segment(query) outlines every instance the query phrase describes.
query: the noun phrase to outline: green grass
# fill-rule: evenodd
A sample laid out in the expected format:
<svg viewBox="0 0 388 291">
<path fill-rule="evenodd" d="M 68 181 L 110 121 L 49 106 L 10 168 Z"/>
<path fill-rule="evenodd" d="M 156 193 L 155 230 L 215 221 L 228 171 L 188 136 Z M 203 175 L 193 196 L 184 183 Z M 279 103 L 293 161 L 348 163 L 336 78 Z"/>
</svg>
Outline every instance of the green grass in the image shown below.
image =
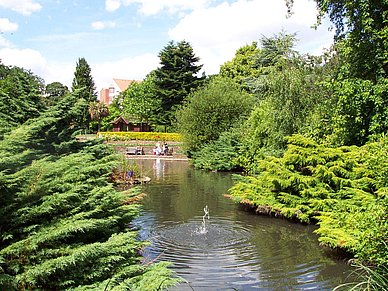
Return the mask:
<svg viewBox="0 0 388 291">
<path fill-rule="evenodd" d="M 334 291 L 340 290 L 363 291 L 369 290 L 367 291 L 374 290 L 379 291 L 388 290 L 388 271 L 387 267 L 383 266 L 378 268 L 376 267 L 365 266 L 359 263 L 358 262 L 355 266 L 357 269 L 350 275 L 355 278 L 351 280 L 354 282 L 345 283 L 340 285 L 333 289 Z"/>
</svg>

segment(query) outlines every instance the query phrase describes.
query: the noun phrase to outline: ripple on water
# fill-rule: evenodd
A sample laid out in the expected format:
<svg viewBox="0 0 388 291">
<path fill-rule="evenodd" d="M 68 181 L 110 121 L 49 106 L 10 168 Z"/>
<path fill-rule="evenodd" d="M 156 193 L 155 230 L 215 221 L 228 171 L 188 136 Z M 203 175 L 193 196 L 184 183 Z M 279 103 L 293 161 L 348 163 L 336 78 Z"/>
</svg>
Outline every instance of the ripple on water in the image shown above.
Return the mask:
<svg viewBox="0 0 388 291">
<path fill-rule="evenodd" d="M 153 237 L 151 246 L 146 249 L 146 255 L 154 258 L 159 257 L 160 260 L 172 261 L 174 265 L 173 269 L 191 282 L 195 282 L 195 290 L 206 290 L 211 287 L 215 290 L 225 290 L 218 288 L 221 282 L 239 290 L 255 290 L 260 287 L 269 290 L 286 290 L 288 284 L 294 290 L 329 290 L 324 288 L 327 282 L 317 280 L 321 266 L 313 261 L 297 265 L 292 269 L 282 267 L 281 262 L 285 259 L 294 259 L 285 257 L 280 250 L 272 249 L 270 258 L 264 253 L 260 253 L 254 243 L 255 237 L 251 237 L 257 234 L 257 225 L 255 234 L 253 227 L 224 217 L 213 217 L 209 220 L 205 219 L 205 231 L 203 231 L 203 217 L 199 216 L 185 222 L 167 221 L 163 223 L 154 225 L 149 230 L 149 237 Z M 176 290 L 192 290 L 187 286 L 181 286 Z M 233 282 L 225 282 L 225 278 L 229 276 Z M 266 235 L 265 231 L 261 230 L 261 235 Z M 283 282 L 280 287 L 277 282 Z M 296 256 L 294 253 L 287 256 Z M 204 279 L 203 273 L 207 273 Z M 263 263 L 266 267 L 262 268 Z"/>
<path fill-rule="evenodd" d="M 205 220 L 205 225 L 203 228 L 203 222 L 201 216 L 184 223 L 175 223 L 160 227 L 157 231 L 159 235 L 159 241 L 162 245 L 165 242 L 174 242 L 175 247 L 178 247 L 186 250 L 190 252 L 194 250 L 221 251 L 245 242 L 250 235 L 249 230 L 235 222 L 216 217 L 212 217 L 211 220 Z"/>
</svg>

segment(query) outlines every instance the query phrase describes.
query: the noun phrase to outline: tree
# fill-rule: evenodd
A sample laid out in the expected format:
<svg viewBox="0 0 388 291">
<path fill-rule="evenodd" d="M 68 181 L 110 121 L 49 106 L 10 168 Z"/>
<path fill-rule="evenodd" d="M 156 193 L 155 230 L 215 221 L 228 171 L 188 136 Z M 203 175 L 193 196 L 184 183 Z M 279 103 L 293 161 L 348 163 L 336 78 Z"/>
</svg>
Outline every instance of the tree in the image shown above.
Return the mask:
<svg viewBox="0 0 388 291">
<path fill-rule="evenodd" d="M 317 18 L 317 24 L 320 24 L 324 16 L 328 15 L 336 29 L 335 41 L 344 41 L 345 45 L 343 53 L 349 67 L 350 77 L 356 77 L 376 81 L 380 77 L 388 78 L 388 16 L 387 12 L 388 8 L 388 4 L 385 0 L 381 1 L 369 0 L 363 1 L 343 0 L 345 1 L 331 0 L 315 0 L 319 11 Z M 293 0 L 287 2 L 289 9 L 292 9 Z"/>
<path fill-rule="evenodd" d="M 186 146 L 189 151 L 193 152 L 197 150 L 206 143 L 217 140 L 222 133 L 230 128 L 239 120 L 246 118 L 252 109 L 254 103 L 252 96 L 247 93 L 238 85 L 230 79 L 226 78 L 215 78 L 206 85 L 191 93 L 187 99 L 186 103 L 177 111 L 177 118 L 178 130 L 182 135 Z"/>
<path fill-rule="evenodd" d="M 117 102 L 114 101 L 118 99 L 117 97 L 112 103 L 108 105 L 109 115 L 101 120 L 101 126 L 100 130 L 103 131 L 112 131 L 112 125 L 110 122 L 115 120 L 122 115 L 123 115 L 122 108 L 121 110 Z"/>
<path fill-rule="evenodd" d="M 351 144 L 363 145 L 374 135 L 378 135 L 386 132 L 388 123 L 388 116 L 385 108 L 387 104 L 388 52 L 388 1 L 356 1 L 346 0 L 342 1 L 330 0 L 316 0 L 319 11 L 318 18 L 318 25 L 324 16 L 328 16 L 336 29 L 334 52 L 340 61 L 337 65 L 338 74 L 332 83 L 333 91 L 332 100 L 336 102 L 334 109 L 326 115 L 324 119 L 334 121 L 331 126 L 332 133 L 328 136 L 328 140 L 336 145 Z"/>
<path fill-rule="evenodd" d="M 89 111 L 92 120 L 97 120 L 98 122 L 98 132 L 100 132 L 101 126 L 101 119 L 108 116 L 109 115 L 109 111 L 108 106 L 104 103 L 100 101 L 95 101 L 97 102 L 93 102 L 89 103 Z"/>
<path fill-rule="evenodd" d="M 292 61 L 298 54 L 293 49 L 297 41 L 296 37 L 296 33 L 289 34 L 284 30 L 270 37 L 263 36 L 260 40 L 262 49 L 258 47 L 258 42 L 254 42 L 250 45 L 247 45 L 238 49 L 233 60 L 225 63 L 221 66 L 219 76 L 232 78 L 236 82 L 242 85 L 248 92 L 256 94 L 262 94 L 263 90 L 260 87 L 264 82 L 267 75 L 271 73 L 271 71 L 281 69 L 281 66 L 287 64 L 282 61 Z"/>
<path fill-rule="evenodd" d="M 92 76 L 91 75 L 91 69 L 85 58 L 79 58 L 79 59 L 76 65 L 76 71 L 74 72 L 74 76 L 72 85 L 72 89 L 73 93 L 76 89 L 84 88 L 85 86 L 86 90 L 83 94 L 83 98 L 88 102 L 92 102 L 96 101 L 97 95 L 95 90 L 96 90 L 94 81 Z"/>
<path fill-rule="evenodd" d="M 43 93 L 44 83 L 42 79 L 31 72 L 18 67 L 6 66 L 0 62 L 0 140 L 4 133 L 9 131 L 31 118 L 39 116 L 44 109 L 44 105 L 41 97 Z"/>
<path fill-rule="evenodd" d="M 291 60 L 297 53 L 293 49 L 293 48 L 297 42 L 296 33 L 290 34 L 286 33 L 283 29 L 281 32 L 270 37 L 263 36 L 261 39 L 262 49 L 259 54 L 256 55 L 256 60 L 257 66 L 267 67 L 276 65 L 282 59 L 286 59 Z"/>
<path fill-rule="evenodd" d="M 370 80 L 364 80 L 357 78 L 351 78 L 342 80 L 334 80 L 324 85 L 331 91 L 330 98 L 320 100 L 321 106 L 316 106 L 314 114 L 309 122 L 308 132 L 303 132 L 317 141 L 326 142 L 336 146 L 349 145 L 363 145 L 372 139 L 386 133 L 388 129 L 388 112 L 387 108 L 388 104 L 388 80 L 384 79 L 375 84 Z"/>
<path fill-rule="evenodd" d="M 195 64 L 199 61 L 199 57 L 196 57 L 190 44 L 184 40 L 175 44 L 172 40 L 159 54 L 161 67 L 160 67 L 154 71 L 156 78 L 155 77 L 156 92 L 161 101 L 161 111 L 159 114 L 159 123 L 165 125 L 170 125 L 174 116 L 174 113 L 176 109 L 183 101 L 188 94 L 202 83 L 205 77 L 198 77 L 197 74 L 203 66 Z"/>
<path fill-rule="evenodd" d="M 128 116 L 135 117 L 141 121 L 141 122 L 146 121 L 157 124 L 156 112 L 157 112 L 160 104 L 158 99 L 156 98 L 155 89 L 154 79 L 152 74 L 149 74 L 146 79 L 145 79 L 140 83 L 133 82 L 126 90 L 120 93 L 120 98 L 117 98 L 121 104 L 124 115 Z"/>
<path fill-rule="evenodd" d="M 83 89 L 81 96 L 83 100 L 84 106 L 84 113 L 80 123 L 84 125 L 88 128 L 90 121 L 90 116 L 88 110 L 89 103 L 97 101 L 97 97 L 95 84 L 93 78 L 91 74 L 91 69 L 85 58 L 79 58 L 76 67 L 76 71 L 74 72 L 74 76 L 72 86 L 72 92 L 78 89 Z"/>
<path fill-rule="evenodd" d="M 260 76 L 261 72 L 257 67 L 255 57 L 259 54 L 261 50 L 258 46 L 258 42 L 252 42 L 252 44 L 242 47 L 237 50 L 234 58 L 230 61 L 224 63 L 220 68 L 219 76 L 224 77 L 230 78 L 234 80 L 238 83 L 246 86 L 245 82 L 247 78 L 252 77 L 256 78 Z"/>
<path fill-rule="evenodd" d="M 292 49 L 297 41 L 295 33 L 289 34 L 282 30 L 281 32 L 270 37 L 263 36 L 261 40 L 262 48 L 258 50 L 256 43 L 243 47 L 237 51 L 234 59 L 221 67 L 222 75 L 230 76 L 236 82 L 242 84 L 243 88 L 255 96 L 260 102 L 251 112 L 249 117 L 244 126 L 244 135 L 239 140 L 239 146 L 242 150 L 238 158 L 238 163 L 247 170 L 254 169 L 258 160 L 269 155 L 280 156 L 284 153 L 286 145 L 285 137 L 295 133 L 306 132 L 313 113 L 317 112 L 316 108 L 325 106 L 328 110 L 331 104 L 334 108 L 331 98 L 330 91 L 323 85 L 324 81 L 332 79 L 331 67 L 324 62 L 323 58 L 301 55 Z M 316 134 L 315 130 L 310 130 L 309 133 Z M 225 164 L 228 161 L 221 161 Z"/>
<path fill-rule="evenodd" d="M 52 106 L 55 105 L 68 94 L 69 94 L 69 91 L 67 86 L 62 84 L 59 82 L 54 82 L 47 85 L 46 84 L 45 93 L 45 102 L 48 106 Z"/>
</svg>

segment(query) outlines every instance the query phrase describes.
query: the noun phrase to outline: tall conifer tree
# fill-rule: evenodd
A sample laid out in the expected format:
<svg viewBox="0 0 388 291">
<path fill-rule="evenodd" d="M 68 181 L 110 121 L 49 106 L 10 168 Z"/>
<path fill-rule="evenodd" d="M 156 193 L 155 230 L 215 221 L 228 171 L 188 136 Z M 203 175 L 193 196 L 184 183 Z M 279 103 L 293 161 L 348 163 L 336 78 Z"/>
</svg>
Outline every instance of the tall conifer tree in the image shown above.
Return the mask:
<svg viewBox="0 0 388 291">
<path fill-rule="evenodd" d="M 88 128 L 91 119 L 88 111 L 89 103 L 97 101 L 97 97 L 96 88 L 93 78 L 91 74 L 91 69 L 85 58 L 79 58 L 77 63 L 72 85 L 72 90 L 73 92 L 78 89 L 83 89 L 83 91 L 80 95 L 83 100 L 79 100 L 84 103 L 84 113 L 82 118 L 79 122 L 84 125 Z"/>
<path fill-rule="evenodd" d="M 166 125 L 172 124 L 171 123 L 176 107 L 181 104 L 185 97 L 189 94 L 191 90 L 196 88 L 201 84 L 205 77 L 203 76 L 197 76 L 197 74 L 201 69 L 203 65 L 197 65 L 200 59 L 194 53 L 193 49 L 189 43 L 185 41 L 174 43 L 174 41 L 170 41 L 166 47 L 159 53 L 160 62 L 161 66 L 155 72 L 156 78 L 155 82 L 157 89 L 157 93 L 161 101 L 161 111 L 159 123 Z"/>
</svg>

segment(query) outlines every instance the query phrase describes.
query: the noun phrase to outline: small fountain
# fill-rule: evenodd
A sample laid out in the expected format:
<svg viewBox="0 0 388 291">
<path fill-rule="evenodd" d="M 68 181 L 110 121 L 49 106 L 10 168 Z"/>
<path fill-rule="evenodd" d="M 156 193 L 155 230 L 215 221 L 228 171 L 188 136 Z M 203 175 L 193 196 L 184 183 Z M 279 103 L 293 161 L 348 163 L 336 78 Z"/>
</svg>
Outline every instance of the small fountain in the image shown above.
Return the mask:
<svg viewBox="0 0 388 291">
<path fill-rule="evenodd" d="M 197 232 L 197 234 L 205 234 L 209 231 L 206 228 L 206 224 L 205 220 L 207 216 L 207 219 L 210 219 L 208 206 L 206 205 L 204 209 L 204 213 L 205 213 L 202 219 L 202 228 L 201 226 Z"/>
</svg>

